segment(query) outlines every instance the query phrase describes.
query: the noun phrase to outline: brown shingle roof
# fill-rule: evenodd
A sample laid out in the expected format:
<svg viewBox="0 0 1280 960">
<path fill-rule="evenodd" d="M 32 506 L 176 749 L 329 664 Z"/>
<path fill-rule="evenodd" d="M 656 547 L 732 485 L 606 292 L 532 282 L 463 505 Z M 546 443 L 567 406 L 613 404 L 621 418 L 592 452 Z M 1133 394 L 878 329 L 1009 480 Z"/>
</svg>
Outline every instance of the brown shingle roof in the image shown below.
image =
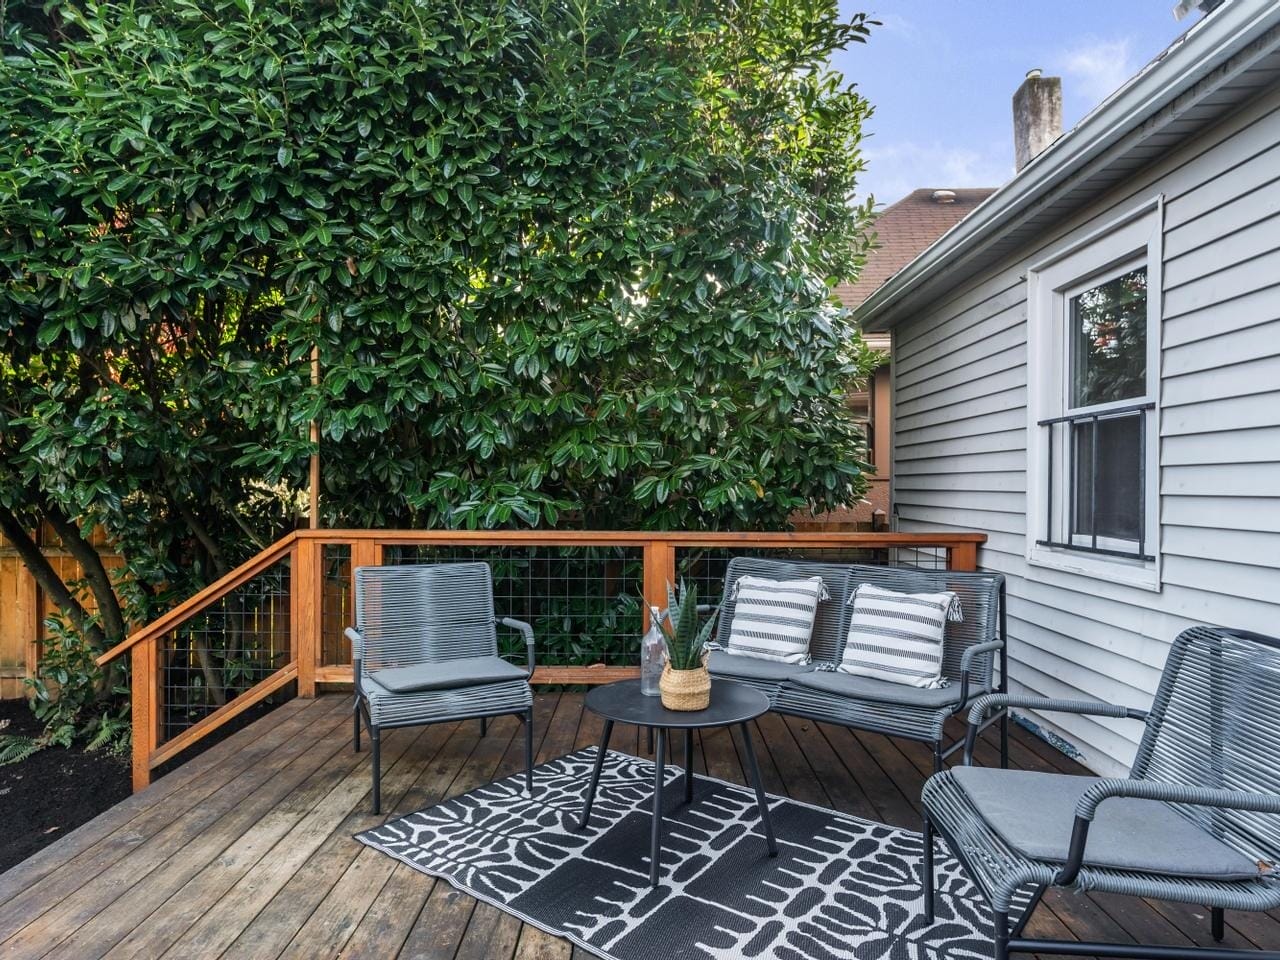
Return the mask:
<svg viewBox="0 0 1280 960">
<path fill-rule="evenodd" d="M 922 188 L 914 191 L 901 200 L 885 208 L 878 216 L 875 225 L 876 243 L 856 283 L 838 285 L 836 294 L 847 307 L 856 307 L 881 285 L 994 192 L 996 188 Z M 933 195 L 940 190 L 945 190 L 956 195 L 953 202 L 938 202 Z"/>
</svg>

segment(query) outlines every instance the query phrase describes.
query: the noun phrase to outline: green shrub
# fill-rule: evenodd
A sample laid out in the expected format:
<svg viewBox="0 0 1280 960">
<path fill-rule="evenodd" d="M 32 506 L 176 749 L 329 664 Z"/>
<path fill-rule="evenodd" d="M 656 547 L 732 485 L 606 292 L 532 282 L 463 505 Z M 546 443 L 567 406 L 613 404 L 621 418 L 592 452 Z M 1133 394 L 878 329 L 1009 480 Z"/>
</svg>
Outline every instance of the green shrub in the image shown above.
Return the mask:
<svg viewBox="0 0 1280 960">
<path fill-rule="evenodd" d="M 45 727 L 39 738 L 0 734 L 0 765 L 20 762 L 46 746 L 70 747 L 77 738 L 83 739 L 90 750 L 107 749 L 114 752 L 125 750 L 131 740 L 125 686 L 112 690 L 115 699 L 104 704 L 104 672 L 96 665 L 94 654 L 78 631 L 69 628 L 60 618 L 52 617 L 44 621 L 46 636 L 36 676 L 26 679 L 32 711 Z"/>
<path fill-rule="evenodd" d="M 843 398 L 867 367 L 867 353 L 831 294 L 834 283 L 854 277 L 865 253 L 869 206 L 854 199 L 865 101 L 827 66 L 832 51 L 865 38 L 865 17 L 840 21 L 835 0 L 484 0 L 458 5 L 396 0 L 53 0 L 1 6 L 4 62 L 0 86 L 0 517 L 5 535 L 51 522 L 68 549 L 80 551 L 100 619 L 92 622 L 52 569 L 31 561 L 74 625 L 99 649 L 226 571 L 295 524 L 318 419 L 326 525 L 384 527 L 781 528 L 795 511 L 849 505 L 863 493 L 863 440 Z M 117 576 L 94 567 L 86 533 L 101 524 L 126 561 Z M 322 374 L 311 383 L 313 348 Z"/>
</svg>

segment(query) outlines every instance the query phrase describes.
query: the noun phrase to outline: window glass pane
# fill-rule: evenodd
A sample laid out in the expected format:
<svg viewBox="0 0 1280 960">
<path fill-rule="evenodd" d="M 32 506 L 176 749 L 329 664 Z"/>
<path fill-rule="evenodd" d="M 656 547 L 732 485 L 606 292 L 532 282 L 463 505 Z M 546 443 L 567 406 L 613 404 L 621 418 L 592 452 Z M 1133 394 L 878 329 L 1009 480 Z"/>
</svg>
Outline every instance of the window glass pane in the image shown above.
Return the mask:
<svg viewBox="0 0 1280 960">
<path fill-rule="evenodd" d="M 1139 539 L 1143 521 L 1142 484 L 1141 473 L 1143 416 L 1137 414 L 1077 423 L 1072 426 L 1074 451 L 1072 533 L 1077 536 L 1107 538 L 1135 541 Z M 1095 428 L 1097 432 L 1096 462 L 1094 438 Z"/>
<path fill-rule="evenodd" d="M 1144 266 L 1077 295 L 1069 300 L 1069 319 L 1071 326 L 1071 405 L 1079 407 L 1141 397 L 1146 394 L 1146 302 L 1147 270 Z"/>
</svg>

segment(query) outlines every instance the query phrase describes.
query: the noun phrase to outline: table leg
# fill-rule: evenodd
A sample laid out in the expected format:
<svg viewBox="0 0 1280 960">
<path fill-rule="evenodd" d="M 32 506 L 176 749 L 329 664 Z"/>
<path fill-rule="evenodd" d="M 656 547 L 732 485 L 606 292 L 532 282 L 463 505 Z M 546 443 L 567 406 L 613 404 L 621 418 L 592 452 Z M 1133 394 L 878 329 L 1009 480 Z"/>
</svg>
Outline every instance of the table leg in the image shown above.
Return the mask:
<svg viewBox="0 0 1280 960">
<path fill-rule="evenodd" d="M 614 721 L 606 719 L 604 723 L 602 737 L 585 798 L 583 809 L 577 829 L 581 830 L 585 829 L 588 823 L 602 768 L 614 725 Z"/>
<path fill-rule="evenodd" d="M 651 886 L 657 886 L 659 882 L 662 798 L 664 784 L 667 740 L 664 730 L 657 736 L 651 839 L 651 869 L 650 876 Z"/>
<path fill-rule="evenodd" d="M 693 729 L 688 727 L 685 731 L 684 758 L 685 768 L 685 804 L 691 804 L 693 799 L 693 779 L 694 775 L 693 766 Z"/>
<path fill-rule="evenodd" d="M 771 857 L 777 856 L 777 846 L 767 802 L 748 724 L 743 722 L 740 727 L 744 742 L 750 777 L 755 790 L 757 802 L 766 839 L 768 851 Z"/>
</svg>

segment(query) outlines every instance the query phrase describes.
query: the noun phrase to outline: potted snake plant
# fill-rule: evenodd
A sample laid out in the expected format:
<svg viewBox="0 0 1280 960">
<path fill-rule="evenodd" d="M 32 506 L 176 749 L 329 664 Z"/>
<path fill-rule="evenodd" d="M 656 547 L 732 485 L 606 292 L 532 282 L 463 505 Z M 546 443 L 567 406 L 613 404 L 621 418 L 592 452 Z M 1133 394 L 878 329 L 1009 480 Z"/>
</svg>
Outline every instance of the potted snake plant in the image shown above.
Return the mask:
<svg viewBox="0 0 1280 960">
<path fill-rule="evenodd" d="M 669 616 L 658 621 L 664 635 L 667 658 L 659 684 L 662 703 L 665 708 L 678 711 L 696 711 L 706 709 L 710 701 L 711 678 L 706 666 L 706 644 L 714 629 L 718 608 L 700 626 L 696 584 L 682 584 L 678 598 L 671 584 L 667 584 Z"/>
</svg>

